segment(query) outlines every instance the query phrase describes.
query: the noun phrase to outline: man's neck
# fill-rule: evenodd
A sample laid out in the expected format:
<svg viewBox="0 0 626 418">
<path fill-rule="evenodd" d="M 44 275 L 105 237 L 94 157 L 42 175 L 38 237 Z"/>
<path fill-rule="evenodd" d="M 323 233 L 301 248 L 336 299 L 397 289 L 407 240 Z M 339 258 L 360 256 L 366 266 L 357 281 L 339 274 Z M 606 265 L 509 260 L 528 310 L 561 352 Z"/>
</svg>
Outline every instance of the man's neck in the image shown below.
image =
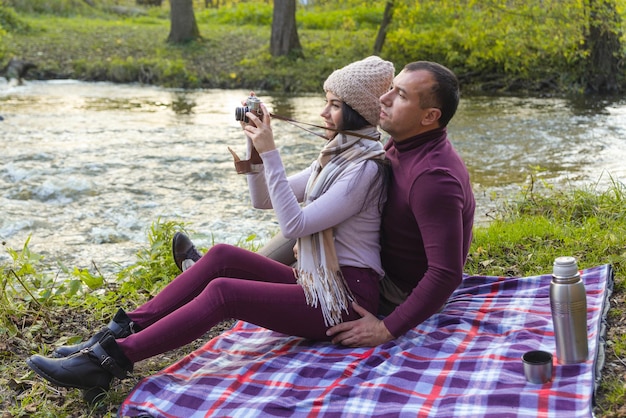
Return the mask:
<svg viewBox="0 0 626 418">
<path fill-rule="evenodd" d="M 400 139 L 396 137 L 392 136 L 395 142 L 402 142 L 422 135 L 435 130 L 439 130 L 441 126 L 434 126 L 430 125 L 427 127 L 423 127 L 405 135 Z"/>
</svg>

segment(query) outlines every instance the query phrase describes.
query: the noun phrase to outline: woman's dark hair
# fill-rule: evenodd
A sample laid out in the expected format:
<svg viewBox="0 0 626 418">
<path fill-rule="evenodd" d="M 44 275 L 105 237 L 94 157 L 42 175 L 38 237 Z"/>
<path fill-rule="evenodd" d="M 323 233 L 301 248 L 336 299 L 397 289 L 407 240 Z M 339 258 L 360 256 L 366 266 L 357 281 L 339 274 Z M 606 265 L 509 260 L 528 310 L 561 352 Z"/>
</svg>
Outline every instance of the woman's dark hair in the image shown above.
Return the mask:
<svg viewBox="0 0 626 418">
<path fill-rule="evenodd" d="M 387 192 L 387 186 L 389 182 L 391 171 L 390 162 L 386 159 L 374 159 L 373 161 L 377 164 L 378 168 L 377 175 L 372 179 L 372 183 L 369 189 L 370 191 L 367 197 L 364 201 L 363 206 L 365 206 L 368 200 L 375 197 L 370 195 L 377 187 L 380 183 L 382 187 L 382 192 L 378 197 L 378 204 L 379 210 L 382 214 L 383 207 L 386 200 Z M 340 130 L 351 131 L 358 130 L 371 125 L 365 118 L 346 103 L 342 101 L 342 112 L 343 118 L 341 127 L 339 127 Z M 364 163 L 359 170 L 363 171 L 366 165 Z M 360 178 L 362 176 L 358 175 L 354 179 Z"/>
<path fill-rule="evenodd" d="M 443 127 L 447 125 L 454 115 L 457 109 L 460 97 L 460 92 L 458 79 L 454 73 L 446 67 L 436 63 L 427 61 L 417 61 L 406 65 L 403 71 L 414 72 L 412 71 L 424 70 L 431 73 L 435 81 L 431 90 L 428 95 L 423 94 L 420 99 L 423 108 L 428 108 L 432 107 L 440 109 L 441 113 L 439 124 Z"/>
<path fill-rule="evenodd" d="M 370 125 L 371 125 L 364 117 L 344 102 L 342 102 L 342 112 L 343 118 L 342 123 L 341 130 L 358 130 Z"/>
<path fill-rule="evenodd" d="M 389 181 L 391 180 L 391 165 L 386 158 L 382 160 L 375 159 L 370 161 L 375 162 L 378 167 L 378 171 L 372 180 L 367 196 L 363 202 L 363 208 L 372 199 L 378 199 L 378 211 L 382 214 L 387 198 L 387 189 L 389 185 Z M 378 189 L 378 185 L 382 186 L 380 195 L 376 196 L 371 195 Z M 359 174 L 352 180 L 355 182 L 363 176 Z M 365 164 L 362 164 L 359 173 L 360 173 L 365 170 Z"/>
</svg>

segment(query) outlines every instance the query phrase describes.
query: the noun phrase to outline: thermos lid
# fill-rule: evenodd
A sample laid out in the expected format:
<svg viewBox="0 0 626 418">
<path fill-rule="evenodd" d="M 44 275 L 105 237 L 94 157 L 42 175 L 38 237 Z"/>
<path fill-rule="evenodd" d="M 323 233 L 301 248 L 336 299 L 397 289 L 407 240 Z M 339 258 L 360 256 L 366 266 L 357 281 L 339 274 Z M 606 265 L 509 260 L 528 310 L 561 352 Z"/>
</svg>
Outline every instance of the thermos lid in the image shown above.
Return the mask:
<svg viewBox="0 0 626 418">
<path fill-rule="evenodd" d="M 577 262 L 575 258 L 570 256 L 562 256 L 555 259 L 553 266 L 553 275 L 557 277 L 561 277 L 565 278 L 572 277 L 578 274 L 578 269 Z"/>
</svg>

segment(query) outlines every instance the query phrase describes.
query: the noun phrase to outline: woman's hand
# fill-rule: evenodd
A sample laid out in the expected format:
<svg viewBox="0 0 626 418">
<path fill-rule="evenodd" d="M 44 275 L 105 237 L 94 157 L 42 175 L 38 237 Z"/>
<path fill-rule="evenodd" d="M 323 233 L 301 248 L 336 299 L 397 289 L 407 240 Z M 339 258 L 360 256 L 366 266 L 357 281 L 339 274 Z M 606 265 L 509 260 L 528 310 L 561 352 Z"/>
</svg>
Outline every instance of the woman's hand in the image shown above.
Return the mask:
<svg viewBox="0 0 626 418">
<path fill-rule="evenodd" d="M 244 126 L 244 130 L 247 136 L 248 135 L 259 154 L 276 149 L 270 122 L 271 118 L 264 104 L 260 104 L 263 114 L 261 119 L 255 113 L 251 112 L 246 113 L 247 118 L 249 119 L 249 123 Z"/>
<path fill-rule="evenodd" d="M 254 91 L 251 91 L 248 97 L 244 99 L 242 99 L 241 104 L 242 107 L 247 107 L 248 105 L 248 98 L 251 97 L 256 97 L 256 93 L 255 95 Z M 243 120 L 240 120 L 240 122 L 241 128 L 245 130 L 246 125 L 249 123 Z"/>
</svg>

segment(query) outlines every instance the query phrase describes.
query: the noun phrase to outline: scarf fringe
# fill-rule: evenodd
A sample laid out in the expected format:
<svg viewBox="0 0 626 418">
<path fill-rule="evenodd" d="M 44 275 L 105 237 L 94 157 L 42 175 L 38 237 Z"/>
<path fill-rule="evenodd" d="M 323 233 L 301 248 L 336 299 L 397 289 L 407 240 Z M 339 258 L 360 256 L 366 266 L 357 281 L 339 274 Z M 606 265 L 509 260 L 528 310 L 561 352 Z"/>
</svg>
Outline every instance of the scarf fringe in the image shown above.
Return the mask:
<svg viewBox="0 0 626 418">
<path fill-rule="evenodd" d="M 341 271 L 334 272 L 318 265 L 317 274 L 300 270 L 298 273 L 298 282 L 304 290 L 306 301 L 309 306 L 316 307 L 319 305 L 324 318 L 325 325 L 329 327 L 336 325 L 342 322 L 342 311 L 348 313 L 349 306 L 355 299 L 344 278 Z"/>
<path fill-rule="evenodd" d="M 334 243 L 334 232 L 332 227 L 327 229 L 298 239 L 299 253 L 298 265 L 296 271 L 297 281 L 303 288 L 308 306 L 316 307 L 320 306 L 326 326 L 333 326 L 342 322 L 342 312 L 349 313 L 350 305 L 355 299 L 341 272 Z M 339 134 L 327 143 L 321 152 L 319 158 L 313 166 L 305 191 L 304 204 L 308 205 L 328 190 L 341 175 L 343 171 L 366 160 L 373 159 L 384 159 L 384 150 L 381 142 L 366 140 L 358 137 Z M 379 139 L 380 134 L 372 127 L 361 131 Z"/>
</svg>

